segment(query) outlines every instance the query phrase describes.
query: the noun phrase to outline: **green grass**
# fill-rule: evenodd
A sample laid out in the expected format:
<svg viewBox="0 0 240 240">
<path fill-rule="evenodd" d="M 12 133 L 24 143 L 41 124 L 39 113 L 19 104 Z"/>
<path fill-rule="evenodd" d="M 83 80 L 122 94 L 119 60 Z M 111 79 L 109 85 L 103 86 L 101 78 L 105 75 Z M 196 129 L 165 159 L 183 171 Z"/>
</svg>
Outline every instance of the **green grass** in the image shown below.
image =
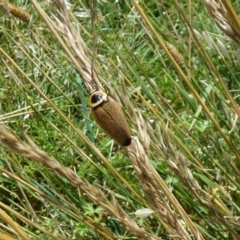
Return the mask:
<svg viewBox="0 0 240 240">
<path fill-rule="evenodd" d="M 24 239 L 29 239 L 16 229 L 21 228 L 30 239 L 168 239 L 174 237 L 181 239 L 230 239 L 239 239 L 239 193 L 240 187 L 239 172 L 240 158 L 239 115 L 239 78 L 238 43 L 236 39 L 240 36 L 236 21 L 232 24 L 232 15 L 225 16 L 224 23 L 231 23 L 235 31 L 232 38 L 221 31 L 200 1 L 152 1 L 140 1 L 139 8 L 134 7 L 134 1 L 99 1 L 94 3 L 97 14 L 94 18 L 94 29 L 91 21 L 89 1 L 72 1 L 68 12 L 71 25 L 76 29 L 77 34 L 72 38 L 66 32 L 70 25 L 65 16 L 61 17 L 62 26 L 56 19 L 61 19 L 56 10 L 61 11 L 61 5 L 52 1 L 50 6 L 44 1 L 37 1 L 52 23 L 37 9 L 35 1 L 18 1 L 13 3 L 23 8 L 33 17 L 29 24 L 0 12 L 0 74 L 0 122 L 22 142 L 26 142 L 24 151 L 18 150 L 12 145 L 3 141 L 3 134 L 0 130 L 0 173 L 0 225 L 0 232 Z M 97 69 L 96 81 L 100 81 L 104 90 L 122 105 L 134 138 L 130 147 L 122 148 L 100 129 L 91 116 L 88 103 L 90 91 L 94 86 L 91 80 L 92 66 Z M 31 144 L 26 140 L 25 132 L 39 148 L 54 159 L 41 155 L 40 160 L 30 154 L 38 147 L 27 148 Z M 84 49 L 71 47 L 80 40 L 75 37 L 80 35 L 88 50 L 81 63 L 77 50 Z M 148 207 L 155 212 L 146 218 L 136 216 L 135 211 Z M 9 219 L 4 218 L 4 211 L 16 224 L 15 228 Z M 238 1 L 231 1 L 235 10 L 239 8 Z M 89 68 L 81 69 L 84 63 L 90 63 Z M 77 63 L 70 60 L 70 51 Z M 55 35 L 46 21 L 56 30 Z M 91 75 L 85 76 L 86 71 Z"/>
</svg>

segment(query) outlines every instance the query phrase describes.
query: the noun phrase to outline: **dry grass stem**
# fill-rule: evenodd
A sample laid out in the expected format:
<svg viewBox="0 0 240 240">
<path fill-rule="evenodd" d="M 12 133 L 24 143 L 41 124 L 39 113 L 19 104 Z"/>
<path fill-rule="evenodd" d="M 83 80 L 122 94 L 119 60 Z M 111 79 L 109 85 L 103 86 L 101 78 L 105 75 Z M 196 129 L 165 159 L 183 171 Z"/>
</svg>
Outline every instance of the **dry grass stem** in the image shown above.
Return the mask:
<svg viewBox="0 0 240 240">
<path fill-rule="evenodd" d="M 161 149 L 164 155 L 164 159 L 165 159 L 169 166 L 184 183 L 190 187 L 195 194 L 197 194 L 197 192 L 201 190 L 201 188 L 197 181 L 194 178 L 190 169 L 189 168 L 189 162 L 181 152 L 176 149 L 170 141 L 168 134 L 166 129 L 164 129 L 162 135 L 162 140 Z"/>
<path fill-rule="evenodd" d="M 232 221 L 226 222 L 225 215 L 229 216 L 230 218 L 234 218 L 231 212 L 225 204 L 224 204 L 219 196 L 215 194 L 215 196 L 212 195 L 212 190 L 210 189 L 206 190 L 201 188 L 198 182 L 194 177 L 190 168 L 189 167 L 189 162 L 183 154 L 174 147 L 170 140 L 166 129 L 164 129 L 162 133 L 161 146 L 161 150 L 159 151 L 161 155 L 165 160 L 168 164 L 169 167 L 184 184 L 188 188 L 189 192 L 192 192 L 192 196 L 195 196 L 197 200 L 208 207 L 212 209 L 212 211 L 222 224 L 227 225 L 230 230 L 231 228 Z M 237 232 L 231 231 L 234 236 Z M 222 188 L 216 184 L 216 188 Z M 196 230 L 195 236 L 199 234 Z"/>
<path fill-rule="evenodd" d="M 151 164 L 146 152 L 149 148 L 150 144 L 150 136 L 148 132 L 151 132 L 150 126 L 146 124 L 144 119 L 140 111 L 136 111 L 133 107 L 131 103 L 127 98 L 123 98 L 131 119 L 135 125 L 141 142 L 137 139 L 132 140 L 132 144 L 127 148 L 128 152 L 128 156 L 132 163 L 146 195 L 148 199 L 151 204 L 151 208 L 155 211 L 159 218 L 164 224 L 166 228 L 171 236 L 177 236 L 181 239 L 191 239 L 191 235 L 185 229 L 185 225 L 182 225 L 182 222 L 178 219 L 179 215 L 177 215 L 182 212 L 182 217 L 187 220 L 194 235 L 199 237 L 199 239 L 202 239 L 199 231 L 195 227 L 182 208 L 179 207 L 179 211 L 178 214 L 174 212 L 170 207 L 169 202 L 165 199 L 163 197 L 159 190 L 159 186 L 155 183 L 157 178 L 161 183 L 163 187 L 164 184 L 164 189 L 170 196 L 170 198 L 177 207 L 178 203 L 174 197 L 171 197 L 172 193 L 167 188 L 162 179 L 156 174 L 152 174 L 156 172 Z M 192 175 L 189 169 L 186 170 L 185 175 Z"/>
<path fill-rule="evenodd" d="M 163 197 L 161 192 L 157 189 L 160 189 L 155 180 L 153 172 L 155 171 L 151 164 L 149 159 L 146 154 L 141 144 L 138 140 L 134 140 L 128 152 L 129 156 L 138 177 L 151 206 L 150 206 L 155 212 L 164 224 L 169 233 L 170 236 L 176 236 L 181 239 L 191 239 L 190 235 L 189 235 L 185 229 L 185 224 L 183 225 L 179 219 L 179 216 L 172 210 L 171 210 L 169 202 Z"/>
<path fill-rule="evenodd" d="M 84 83 L 86 87 L 90 93 L 97 89 L 103 89 L 102 84 L 103 82 L 106 86 L 106 81 L 102 78 L 97 65 L 92 63 L 92 55 L 89 50 L 84 40 L 82 39 L 81 34 L 72 24 L 69 17 L 65 2 L 61 0 L 57 1 L 53 0 L 52 2 L 54 6 L 52 6 L 52 10 L 53 18 L 56 21 L 51 20 L 52 26 L 62 35 L 67 46 L 72 53 L 79 64 L 76 68 L 81 76 L 83 77 Z M 89 14 L 89 18 L 91 17 L 89 12 L 86 13 Z"/>
<path fill-rule="evenodd" d="M 128 110 L 130 118 L 135 125 L 141 142 L 137 139 L 132 140 L 132 144 L 127 148 L 128 152 L 128 156 L 132 163 L 146 195 L 151 205 L 150 208 L 154 210 L 158 217 L 162 222 L 165 226 L 171 236 L 177 236 L 181 239 L 191 239 L 191 235 L 185 230 L 186 226 L 179 219 L 179 213 L 180 213 L 184 220 L 187 218 L 187 221 L 193 234 L 201 239 L 203 239 L 199 231 L 195 227 L 183 209 L 179 207 L 179 211 L 178 213 L 175 213 L 170 207 L 169 201 L 164 198 L 159 190 L 158 191 L 159 187 L 156 182 L 156 179 L 161 182 L 161 185 L 164 186 L 165 193 L 168 192 L 169 198 L 177 207 L 178 203 L 164 183 L 164 181 L 156 174 L 152 174 L 156 172 L 151 164 L 146 152 L 149 148 L 150 144 L 150 136 L 147 132 L 151 131 L 145 121 L 140 111 L 136 111 L 133 107 L 131 103 L 127 98 L 123 98 L 126 106 Z M 192 175 L 189 169 L 186 170 L 185 174 Z"/>
<path fill-rule="evenodd" d="M 66 52 L 69 58 L 72 62 L 75 68 L 82 77 L 85 86 L 89 93 L 90 93 L 98 88 L 103 90 L 102 84 L 106 81 L 100 76 L 98 68 L 97 70 L 96 64 L 92 65 L 92 58 L 90 58 L 91 55 L 86 44 L 82 38 L 81 35 L 72 24 L 69 18 L 68 12 L 65 3 L 62 1 L 53 1 L 54 6 L 52 6 L 52 19 L 49 17 L 35 0 L 32 0 L 33 5 L 47 24 L 55 36 Z M 61 41 L 63 37 L 64 41 Z M 59 33 L 61 36 L 60 38 Z"/>
<path fill-rule="evenodd" d="M 64 238 L 57 236 L 57 237 L 55 236 L 45 229 L 46 228 L 41 226 L 37 223 L 33 222 L 34 221 L 26 217 L 17 211 L 15 211 L 12 207 L 7 205 L 2 202 L 0 202 L 0 208 L 5 210 L 7 212 L 11 213 L 11 215 L 16 217 L 16 218 L 20 220 L 29 226 L 31 226 L 43 233 L 47 236 L 51 237 L 51 239 L 56 240 L 69 240 L 68 238 Z M 24 184 L 25 182 L 18 178 L 16 175 L 9 172 L 4 169 L 0 168 L 0 171 L 11 177 L 13 179 L 18 182 L 20 182 Z M 25 238 L 21 235 L 22 236 L 24 240 L 29 240 L 29 238 Z M 34 215 L 32 219 L 36 219 Z M 40 190 L 39 192 L 41 192 Z"/>
<path fill-rule="evenodd" d="M 116 200 L 112 194 L 112 201 L 109 201 L 104 193 L 99 189 L 87 182 L 78 177 L 73 170 L 60 164 L 57 160 L 51 157 L 46 153 L 38 148 L 38 147 L 26 134 L 25 137 L 27 142 L 22 143 L 12 134 L 2 126 L 0 126 L 0 142 L 7 146 L 12 150 L 23 156 L 42 164 L 57 172 L 62 176 L 66 178 L 75 186 L 76 186 L 86 193 L 87 196 L 94 202 L 101 205 L 109 215 L 115 216 L 127 228 L 139 239 L 156 239 L 140 228 L 134 220 L 129 217 L 127 213 L 123 210 Z"/>
<path fill-rule="evenodd" d="M 213 0 L 203 0 L 204 4 L 205 4 L 206 8 L 209 13 L 213 18 L 220 29 L 229 37 L 235 42 L 238 44 L 240 44 L 240 36 L 238 31 L 232 23 L 230 19 L 231 19 L 228 12 L 226 10 L 224 6 L 221 2 L 217 2 Z"/>
<path fill-rule="evenodd" d="M 30 240 L 30 239 L 27 235 L 16 222 L 13 221 L 11 217 L 9 217 L 1 208 L 0 210 L 0 218 L 14 229 L 24 240 Z M 11 239 L 15 239 L 9 236 L 8 236 L 10 240 Z M 4 238 L 7 239 L 8 239 L 8 238 Z"/>
<path fill-rule="evenodd" d="M 17 239 L 9 235 L 4 234 L 0 233 L 0 240 L 17 240 Z"/>
</svg>

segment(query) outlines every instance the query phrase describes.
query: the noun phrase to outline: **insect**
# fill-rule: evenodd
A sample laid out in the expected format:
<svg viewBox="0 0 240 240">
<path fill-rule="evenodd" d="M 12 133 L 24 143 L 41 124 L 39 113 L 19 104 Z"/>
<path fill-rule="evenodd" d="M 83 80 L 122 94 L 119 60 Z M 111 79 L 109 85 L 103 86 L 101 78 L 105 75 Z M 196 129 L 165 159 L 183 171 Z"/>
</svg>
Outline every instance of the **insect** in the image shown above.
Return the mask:
<svg viewBox="0 0 240 240">
<path fill-rule="evenodd" d="M 119 145 L 124 146 L 129 146 L 131 143 L 131 132 L 125 117 L 122 109 L 115 100 L 108 96 L 105 92 L 98 90 L 93 92 L 90 96 L 90 99 L 89 104 L 92 109 L 92 114 L 95 120 L 102 129 L 116 141 Z"/>
</svg>

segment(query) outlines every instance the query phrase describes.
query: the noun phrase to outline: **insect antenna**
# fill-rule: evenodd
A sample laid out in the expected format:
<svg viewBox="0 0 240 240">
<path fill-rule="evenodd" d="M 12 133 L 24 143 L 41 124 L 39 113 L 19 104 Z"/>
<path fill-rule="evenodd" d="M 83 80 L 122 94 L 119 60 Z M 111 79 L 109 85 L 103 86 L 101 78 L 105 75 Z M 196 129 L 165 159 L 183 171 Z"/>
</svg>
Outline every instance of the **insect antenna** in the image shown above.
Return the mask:
<svg viewBox="0 0 240 240">
<path fill-rule="evenodd" d="M 93 90 L 92 92 L 99 90 L 99 89 L 96 82 L 95 77 L 95 63 L 97 55 L 97 36 L 95 26 L 95 20 L 97 12 L 95 5 L 95 1 L 93 0 L 90 1 L 91 20 L 92 35 L 93 41 L 93 52 L 92 57 L 91 72 L 91 76 L 92 80 Z"/>
</svg>

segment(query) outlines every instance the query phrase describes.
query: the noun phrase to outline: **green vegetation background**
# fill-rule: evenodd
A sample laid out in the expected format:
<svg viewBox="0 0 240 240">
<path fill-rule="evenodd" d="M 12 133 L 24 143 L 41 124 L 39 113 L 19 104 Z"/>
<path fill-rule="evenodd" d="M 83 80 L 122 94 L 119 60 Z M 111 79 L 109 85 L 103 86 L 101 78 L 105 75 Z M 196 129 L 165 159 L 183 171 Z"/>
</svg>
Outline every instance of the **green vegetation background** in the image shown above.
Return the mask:
<svg viewBox="0 0 240 240">
<path fill-rule="evenodd" d="M 168 55 L 157 38 L 134 6 L 133 1 L 98 1 L 93 4 L 97 14 L 94 20 L 94 30 L 92 26 L 89 1 L 70 1 L 67 6 L 72 24 L 77 30 L 94 56 L 96 64 L 100 70 L 99 74 L 104 78 L 123 107 L 134 137 L 138 136 L 152 165 L 168 187 L 171 198 L 175 197 L 197 230 L 194 235 L 183 215 L 176 214 L 186 232 L 186 239 L 197 239 L 195 234 L 200 233 L 200 239 L 239 239 L 240 191 L 239 166 L 240 160 L 239 111 L 240 97 L 238 33 L 236 29 L 235 38 L 221 31 L 215 21 L 218 15 L 214 18 L 207 12 L 203 1 L 151 1 L 139 1 L 139 6 L 149 20 L 151 25 L 166 45 L 173 58 Z M 167 220 L 176 210 L 160 187 L 156 189 L 170 209 L 162 209 L 162 216 L 152 214 L 146 218 L 134 215 L 136 211 L 145 208 L 155 210 L 145 191 L 125 150 L 118 145 L 96 125 L 91 116 L 88 104 L 89 93 L 85 87 L 83 78 L 79 74 L 63 49 L 30 1 L 18 0 L 13 3 L 26 10 L 33 18 L 27 23 L 0 12 L 0 47 L 1 51 L 0 68 L 0 122 L 24 143 L 24 132 L 45 152 L 56 159 L 63 165 L 72 168 L 79 177 L 101 190 L 110 201 L 112 194 L 128 215 L 135 220 L 140 228 L 157 239 L 181 239 L 179 231 Z M 58 173 L 13 151 L 2 144 L 0 150 L 0 207 L 33 239 L 137 239 L 135 231 L 115 217 L 107 214 L 104 207 L 88 198 L 86 194 Z M 129 189 L 99 158 L 94 148 L 86 144 L 85 140 L 74 130 L 73 125 L 99 150 L 109 163 L 140 196 L 141 202 Z M 53 16 L 58 10 L 54 2 L 36 1 L 59 28 L 60 25 Z M 0 232 L 19 236 L 8 223 L 1 218 Z M 126 102 L 131 103 L 139 121 L 134 122 Z M 231 14 L 220 23 L 232 26 Z M 232 1 L 233 9 L 239 9 L 239 1 Z M 139 127 L 143 128 L 144 134 L 140 134 Z M 169 149 L 174 146 L 174 155 Z M 63 114 L 69 121 L 65 120 L 59 112 Z"/>
</svg>

